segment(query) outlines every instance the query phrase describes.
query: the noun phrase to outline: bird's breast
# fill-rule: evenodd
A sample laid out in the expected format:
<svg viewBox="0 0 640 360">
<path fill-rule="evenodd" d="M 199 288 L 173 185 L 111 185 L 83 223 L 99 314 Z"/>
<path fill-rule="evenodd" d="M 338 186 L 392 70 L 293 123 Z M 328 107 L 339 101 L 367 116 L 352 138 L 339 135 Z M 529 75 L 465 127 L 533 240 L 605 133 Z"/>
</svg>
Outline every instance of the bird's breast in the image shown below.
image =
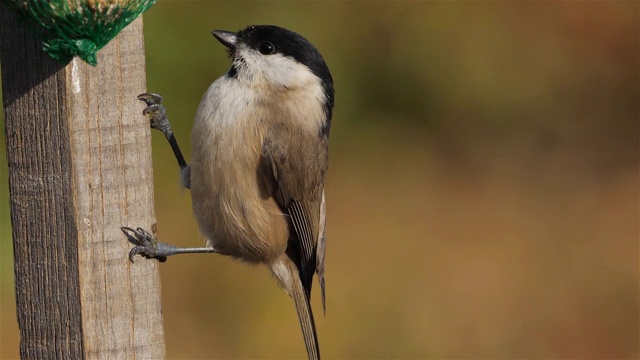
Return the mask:
<svg viewBox="0 0 640 360">
<path fill-rule="evenodd" d="M 204 96 L 199 107 L 192 133 L 191 189 L 194 214 L 201 230 L 210 245 L 217 247 L 223 253 L 252 262 L 270 262 L 285 251 L 288 235 L 287 221 L 273 198 L 265 196 L 262 179 L 260 179 L 259 168 L 261 148 L 266 132 L 266 128 L 252 99 L 247 93 L 225 86 L 221 87 L 214 83 Z"/>
</svg>

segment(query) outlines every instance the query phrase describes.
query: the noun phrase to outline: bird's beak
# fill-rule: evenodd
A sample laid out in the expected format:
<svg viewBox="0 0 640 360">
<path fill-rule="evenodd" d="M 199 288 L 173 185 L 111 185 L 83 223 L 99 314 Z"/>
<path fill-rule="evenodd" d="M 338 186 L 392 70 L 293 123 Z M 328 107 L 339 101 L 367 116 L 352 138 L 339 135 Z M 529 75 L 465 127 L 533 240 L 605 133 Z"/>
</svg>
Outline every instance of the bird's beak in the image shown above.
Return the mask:
<svg viewBox="0 0 640 360">
<path fill-rule="evenodd" d="M 221 43 L 230 50 L 234 50 L 236 46 L 237 36 L 237 34 L 233 32 L 226 31 L 220 30 L 215 30 L 211 32 L 214 37 Z"/>
</svg>

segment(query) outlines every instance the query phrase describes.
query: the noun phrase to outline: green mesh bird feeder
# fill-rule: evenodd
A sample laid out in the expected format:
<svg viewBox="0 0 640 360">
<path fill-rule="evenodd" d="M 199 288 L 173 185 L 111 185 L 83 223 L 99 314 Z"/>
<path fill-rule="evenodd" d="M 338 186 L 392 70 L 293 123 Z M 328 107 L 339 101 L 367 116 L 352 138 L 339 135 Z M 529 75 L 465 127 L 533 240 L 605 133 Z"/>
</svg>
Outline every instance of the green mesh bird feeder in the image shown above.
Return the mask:
<svg viewBox="0 0 640 360">
<path fill-rule="evenodd" d="M 93 66 L 97 65 L 97 52 L 119 33 L 124 28 L 156 2 L 156 0 L 53 0 L 49 1 L 39 0 L 0 0 L 18 14 L 21 21 L 42 41 L 44 51 L 51 57 L 64 64 L 68 63 L 73 57 L 77 56 Z"/>
</svg>

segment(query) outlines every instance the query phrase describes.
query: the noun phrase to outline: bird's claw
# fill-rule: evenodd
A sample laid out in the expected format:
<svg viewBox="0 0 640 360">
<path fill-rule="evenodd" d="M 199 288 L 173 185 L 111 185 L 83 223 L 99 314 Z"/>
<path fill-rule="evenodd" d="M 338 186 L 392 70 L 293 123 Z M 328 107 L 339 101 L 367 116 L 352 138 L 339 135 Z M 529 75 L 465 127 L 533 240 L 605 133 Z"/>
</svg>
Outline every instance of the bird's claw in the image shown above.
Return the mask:
<svg viewBox="0 0 640 360">
<path fill-rule="evenodd" d="M 150 119 L 150 124 L 151 128 L 162 131 L 165 134 L 172 129 L 170 129 L 170 125 L 168 119 L 166 115 L 166 110 L 162 103 L 163 99 L 161 95 L 153 93 L 145 93 L 138 95 L 137 99 L 143 101 L 147 106 L 143 111 L 143 115 L 149 115 Z"/>
<path fill-rule="evenodd" d="M 143 93 L 139 95 L 138 94 L 137 99 L 142 101 L 146 103 L 148 107 L 154 104 L 161 104 L 163 99 L 161 95 L 153 93 Z"/>
<path fill-rule="evenodd" d="M 143 110 L 143 115 L 150 115 L 153 119 L 155 116 L 153 115 L 161 114 L 164 108 L 163 105 L 159 104 L 151 104 Z"/>
<path fill-rule="evenodd" d="M 162 262 L 166 262 L 167 256 L 159 253 L 158 248 L 159 244 L 155 237 L 145 230 L 139 227 L 135 229 L 127 227 L 122 227 L 121 230 L 127 237 L 130 242 L 135 245 L 129 253 L 129 259 L 133 264 L 134 260 L 134 257 L 139 254 L 146 258 L 154 258 Z"/>
</svg>

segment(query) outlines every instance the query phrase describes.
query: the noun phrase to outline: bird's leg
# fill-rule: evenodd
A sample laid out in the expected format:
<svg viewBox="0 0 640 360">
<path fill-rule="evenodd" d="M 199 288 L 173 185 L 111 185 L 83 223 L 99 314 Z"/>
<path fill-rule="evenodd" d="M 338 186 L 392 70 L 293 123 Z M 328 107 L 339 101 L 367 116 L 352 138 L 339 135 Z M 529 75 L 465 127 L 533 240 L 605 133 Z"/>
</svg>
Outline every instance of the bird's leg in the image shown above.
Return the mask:
<svg viewBox="0 0 640 360">
<path fill-rule="evenodd" d="M 129 253 L 129 258 L 131 262 L 134 262 L 135 255 L 139 254 L 146 258 L 155 258 L 162 262 L 166 261 L 167 257 L 173 255 L 187 253 L 214 253 L 218 251 L 212 247 L 188 248 L 181 248 L 168 244 L 160 242 L 151 234 L 142 228 L 133 229 L 128 227 L 122 227 L 121 229 L 131 243 L 135 245 Z"/>
<path fill-rule="evenodd" d="M 184 253 L 212 253 L 217 251 L 213 248 L 179 248 L 175 246 L 157 241 L 155 237 L 144 229 L 140 228 L 135 229 L 127 227 L 120 228 L 134 246 L 129 253 L 129 260 L 133 263 L 135 255 L 139 254 L 144 257 L 149 258 L 155 258 L 162 262 L 166 261 L 167 257 L 172 255 Z M 190 188 L 189 173 L 189 169 L 180 149 L 166 114 L 166 110 L 162 103 L 162 96 L 152 93 L 142 93 L 137 98 L 146 103 L 147 107 L 143 111 L 143 115 L 149 115 L 150 119 L 150 127 L 160 131 L 164 134 L 171 146 L 184 177 L 186 175 L 185 187 Z"/>
<path fill-rule="evenodd" d="M 175 155 L 181 170 L 185 169 L 188 166 L 179 147 L 168 119 L 165 108 L 162 104 L 163 96 L 153 93 L 142 93 L 137 98 L 146 103 L 147 107 L 143 111 L 143 115 L 149 115 L 151 128 L 161 131 L 165 136 L 170 144 Z"/>
</svg>

